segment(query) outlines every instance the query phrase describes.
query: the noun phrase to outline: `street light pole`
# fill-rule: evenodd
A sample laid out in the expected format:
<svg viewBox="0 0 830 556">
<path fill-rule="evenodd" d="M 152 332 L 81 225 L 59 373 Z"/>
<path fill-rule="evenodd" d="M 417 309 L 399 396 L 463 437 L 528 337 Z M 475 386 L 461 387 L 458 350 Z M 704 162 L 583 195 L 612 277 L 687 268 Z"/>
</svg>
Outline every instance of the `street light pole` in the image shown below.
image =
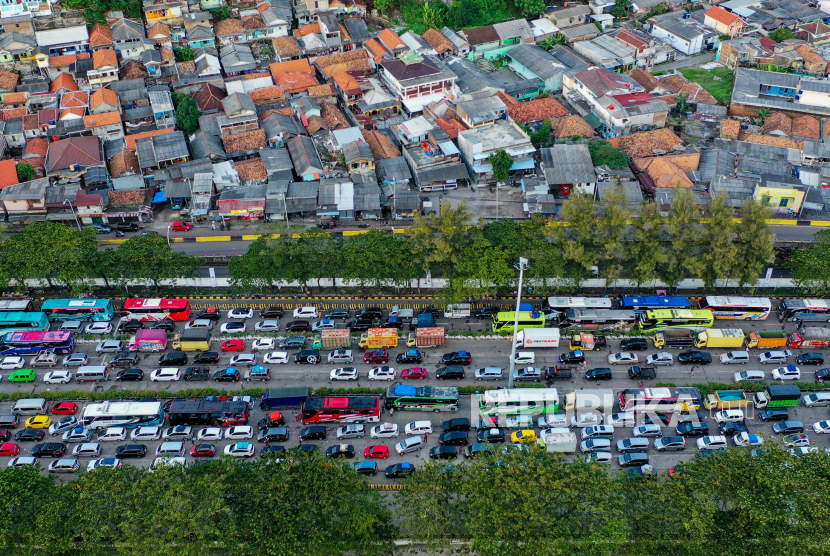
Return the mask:
<svg viewBox="0 0 830 556">
<path fill-rule="evenodd" d="M 168 247 L 170 247 L 170 233 L 172 225 L 168 225 L 167 230 L 167 239 Z"/>
<path fill-rule="evenodd" d="M 528 259 L 520 257 L 519 262 L 515 267 L 520 271 L 517 298 L 515 313 L 515 318 L 513 330 L 513 336 L 511 344 L 511 352 L 509 365 L 508 388 L 513 388 L 514 384 L 514 374 L 516 347 L 516 338 L 518 330 L 519 314 L 519 309 L 521 302 L 523 279 L 523 271 L 529 268 L 529 263 Z"/>
<path fill-rule="evenodd" d="M 68 203 L 73 213 L 77 226 L 80 232 L 82 230 L 77 214 L 73 206 L 71 201 L 68 198 L 64 200 L 63 204 L 65 205 Z"/>
</svg>

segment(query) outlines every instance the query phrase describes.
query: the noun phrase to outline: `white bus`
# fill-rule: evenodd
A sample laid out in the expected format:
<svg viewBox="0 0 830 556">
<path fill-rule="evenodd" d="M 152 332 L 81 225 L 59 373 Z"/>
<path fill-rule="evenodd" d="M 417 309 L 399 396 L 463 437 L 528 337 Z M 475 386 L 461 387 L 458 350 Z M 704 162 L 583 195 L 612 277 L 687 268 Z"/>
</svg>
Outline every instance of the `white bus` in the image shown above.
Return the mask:
<svg viewBox="0 0 830 556">
<path fill-rule="evenodd" d="M 515 388 L 511 389 L 488 390 L 478 395 L 479 410 L 482 415 L 494 416 L 499 415 L 518 415 L 522 414 L 537 415 L 557 412 L 559 405 L 558 391 L 554 388 Z"/>
<path fill-rule="evenodd" d="M 830 322 L 830 300 L 826 299 L 820 299 L 810 298 L 808 299 L 786 299 L 782 300 L 776 309 L 779 321 Z"/>
<path fill-rule="evenodd" d="M 761 297 L 738 297 L 716 296 L 707 296 L 700 301 L 700 309 L 708 309 L 712 311 L 716 319 L 757 320 L 766 320 L 770 313 L 772 306 L 769 298 Z"/>
<path fill-rule="evenodd" d="M 134 428 L 140 426 L 161 426 L 164 421 L 164 413 L 161 402 L 105 402 L 101 403 L 90 404 L 85 407 L 81 421 L 83 425 L 93 429 L 100 429 L 114 427 Z"/>
</svg>

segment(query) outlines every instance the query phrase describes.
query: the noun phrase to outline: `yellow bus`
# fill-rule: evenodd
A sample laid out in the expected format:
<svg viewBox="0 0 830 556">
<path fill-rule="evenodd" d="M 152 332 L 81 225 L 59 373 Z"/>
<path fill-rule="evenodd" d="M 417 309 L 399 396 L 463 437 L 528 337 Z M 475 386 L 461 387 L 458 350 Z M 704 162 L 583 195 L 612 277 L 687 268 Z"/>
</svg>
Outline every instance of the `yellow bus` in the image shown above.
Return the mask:
<svg viewBox="0 0 830 556">
<path fill-rule="evenodd" d="M 656 310 L 649 310 L 640 314 L 640 329 L 644 331 L 657 330 L 668 328 L 688 329 L 694 331 L 701 331 L 714 325 L 714 316 L 712 310 L 672 309 L 658 309 Z"/>
<path fill-rule="evenodd" d="M 518 330 L 522 330 L 526 328 L 543 328 L 545 325 L 545 315 L 538 311 L 519 311 Z M 507 331 L 512 332 L 516 316 L 516 312 L 500 312 L 493 316 L 493 323 L 492 328 L 494 332 Z"/>
</svg>

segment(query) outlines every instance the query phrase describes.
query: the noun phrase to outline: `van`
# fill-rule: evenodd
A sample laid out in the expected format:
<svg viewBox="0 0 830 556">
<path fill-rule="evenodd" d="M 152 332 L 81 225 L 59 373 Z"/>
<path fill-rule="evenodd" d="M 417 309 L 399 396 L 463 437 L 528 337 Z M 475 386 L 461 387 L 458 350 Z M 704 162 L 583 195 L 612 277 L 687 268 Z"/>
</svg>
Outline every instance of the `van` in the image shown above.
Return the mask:
<svg viewBox="0 0 830 556">
<path fill-rule="evenodd" d="M 16 415 L 0 415 L 0 429 L 13 429 L 19 426 L 19 417 Z"/>
<path fill-rule="evenodd" d="M 185 327 L 185 329 L 198 328 L 202 328 L 212 330 L 214 323 L 211 319 L 197 319 L 195 320 L 189 321 Z"/>
<path fill-rule="evenodd" d="M 184 453 L 184 447 L 183 443 L 179 441 L 173 442 L 164 442 L 156 449 L 156 457 L 181 457 Z"/>
<path fill-rule="evenodd" d="M 803 396 L 802 399 L 803 402 L 806 407 L 813 407 L 826 406 L 830 405 L 830 392 L 819 392 L 815 393 L 809 394 Z"/>
<path fill-rule="evenodd" d="M 721 363 L 726 364 L 748 364 L 750 360 L 749 351 L 732 351 L 721 355 L 720 358 Z"/>
<path fill-rule="evenodd" d="M 581 435 L 582 439 L 595 438 L 613 438 L 614 434 L 614 427 L 606 425 L 596 425 L 588 427 L 582 429 Z"/>
<path fill-rule="evenodd" d="M 82 332 L 84 325 L 82 321 L 65 321 L 60 325 L 59 330 L 64 331 L 70 331 L 76 333 Z"/>
<path fill-rule="evenodd" d="M 413 452 L 420 451 L 424 446 L 423 438 L 419 436 L 407 437 L 404 441 L 403 441 L 395 445 L 395 449 L 398 455 L 402 455 Z"/>
<path fill-rule="evenodd" d="M 20 415 L 37 415 L 46 413 L 47 404 L 47 400 L 42 398 L 36 398 L 34 399 L 22 399 L 17 401 L 12 409 L 12 413 Z"/>
<path fill-rule="evenodd" d="M 616 447 L 618 452 L 622 453 L 637 452 L 646 452 L 650 447 L 650 442 L 647 438 L 637 437 L 630 438 L 618 441 Z"/>
<path fill-rule="evenodd" d="M 105 366 L 80 366 L 75 374 L 76 382 L 103 382 L 109 380 L 109 369 Z"/>
</svg>

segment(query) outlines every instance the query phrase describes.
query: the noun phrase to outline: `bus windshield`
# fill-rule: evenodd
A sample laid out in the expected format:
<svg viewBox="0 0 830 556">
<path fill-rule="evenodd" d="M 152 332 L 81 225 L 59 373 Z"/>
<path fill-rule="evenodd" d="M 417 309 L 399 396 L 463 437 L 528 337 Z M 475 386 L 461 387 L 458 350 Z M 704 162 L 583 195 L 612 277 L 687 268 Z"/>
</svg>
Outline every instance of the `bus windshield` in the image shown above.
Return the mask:
<svg viewBox="0 0 830 556">
<path fill-rule="evenodd" d="M 700 301 L 700 309 L 709 309 L 713 311 L 715 319 L 762 320 L 767 319 L 771 310 L 771 303 L 769 298 L 737 297 L 715 296 L 707 296 Z"/>
<path fill-rule="evenodd" d="M 537 311 L 520 311 L 518 314 L 519 318 L 518 323 L 518 330 L 522 330 L 526 328 L 543 328 L 545 325 L 545 315 Z M 493 323 L 492 328 L 494 332 L 508 331 L 512 331 L 516 320 L 516 312 L 499 312 L 493 316 Z"/>
<path fill-rule="evenodd" d="M 109 299 L 56 299 L 54 300 L 48 300 L 44 302 L 41 309 L 47 316 L 49 320 L 55 322 L 77 320 L 110 321 L 114 316 L 114 311 L 112 303 Z"/>
<path fill-rule="evenodd" d="M 458 399 L 459 393 L 456 387 L 418 387 L 407 385 L 397 385 L 388 388 L 384 405 L 386 409 L 426 411 L 447 410 L 457 410 L 459 403 Z"/>
</svg>

